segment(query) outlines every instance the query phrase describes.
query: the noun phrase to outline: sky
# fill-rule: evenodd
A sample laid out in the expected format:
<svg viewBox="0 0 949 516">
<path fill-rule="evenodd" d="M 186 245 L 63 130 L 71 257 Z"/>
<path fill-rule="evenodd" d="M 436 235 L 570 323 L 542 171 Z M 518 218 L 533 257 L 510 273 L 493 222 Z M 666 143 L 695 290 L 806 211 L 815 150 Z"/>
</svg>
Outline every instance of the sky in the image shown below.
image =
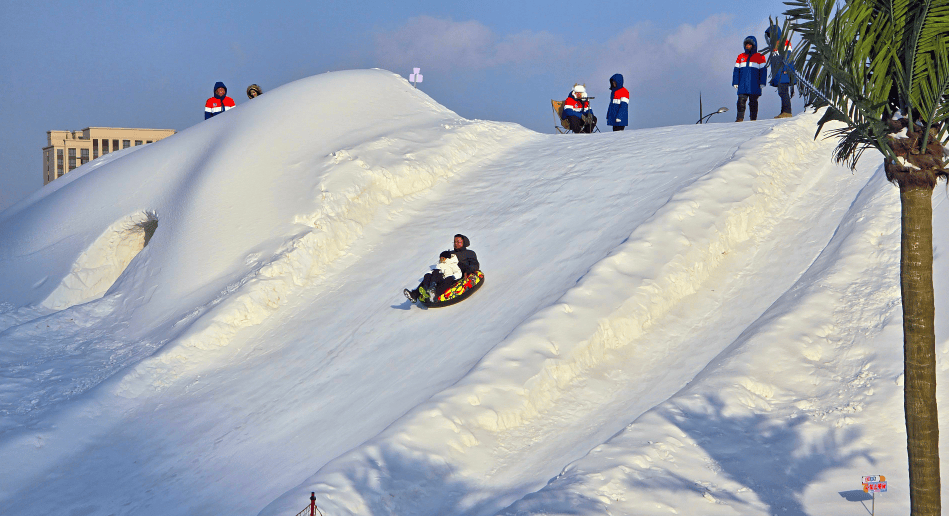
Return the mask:
<svg viewBox="0 0 949 516">
<path fill-rule="evenodd" d="M 266 91 L 295 80 L 328 71 L 380 67 L 406 76 L 420 66 L 424 79 L 419 86 L 440 103 L 467 118 L 516 122 L 538 132 L 554 132 L 549 99 L 564 99 L 575 82 L 585 83 L 592 96 L 595 115 L 605 114 L 609 76 L 621 72 L 630 91 L 630 128 L 641 128 L 694 123 L 699 113 L 698 98 L 701 91 L 706 113 L 725 105 L 734 111 L 735 93 L 730 85 L 733 62 L 746 35 L 762 37 L 769 15 L 778 16 L 786 9 L 780 1 L 753 2 L 677 0 L 658 2 L 479 1 L 347 2 L 249 2 L 17 2 L 1 0 L 0 11 L 0 209 L 4 209 L 42 187 L 42 153 L 48 130 L 78 130 L 92 126 L 185 129 L 203 120 L 203 105 L 216 81 L 223 81 L 238 105 L 246 101 L 245 88 L 255 82 Z M 761 119 L 778 114 L 779 101 L 773 87 L 761 99 Z M 713 116 L 712 122 L 733 121 L 733 113 Z M 330 97 L 299 102 L 334 102 Z"/>
</svg>

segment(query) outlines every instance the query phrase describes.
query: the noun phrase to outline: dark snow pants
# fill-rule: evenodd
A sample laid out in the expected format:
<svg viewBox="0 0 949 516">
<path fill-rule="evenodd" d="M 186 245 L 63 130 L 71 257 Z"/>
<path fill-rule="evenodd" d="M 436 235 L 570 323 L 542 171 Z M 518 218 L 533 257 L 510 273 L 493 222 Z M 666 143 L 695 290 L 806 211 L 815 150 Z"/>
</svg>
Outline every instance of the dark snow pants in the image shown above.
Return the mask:
<svg viewBox="0 0 949 516">
<path fill-rule="evenodd" d="M 758 112 L 758 100 L 761 95 L 738 94 L 736 121 L 741 121 L 744 117 L 746 101 L 748 102 L 750 110 L 750 120 L 756 120 Z"/>
<path fill-rule="evenodd" d="M 781 100 L 781 113 L 792 113 L 791 105 L 790 88 L 790 84 L 782 84 L 777 87 L 779 96 Z"/>
<path fill-rule="evenodd" d="M 595 126 L 595 121 L 593 125 L 585 124 L 581 118 L 576 116 L 571 115 L 564 118 L 566 119 L 569 125 L 571 131 L 578 134 L 583 133 L 592 133 Z"/>
<path fill-rule="evenodd" d="M 429 292 L 434 283 L 434 298 L 441 296 L 446 291 L 454 285 L 458 281 L 452 276 L 444 278 L 440 270 L 433 270 L 432 272 L 425 274 L 422 281 L 419 286 L 425 288 Z M 416 293 L 418 293 L 418 287 L 416 289 Z"/>
</svg>

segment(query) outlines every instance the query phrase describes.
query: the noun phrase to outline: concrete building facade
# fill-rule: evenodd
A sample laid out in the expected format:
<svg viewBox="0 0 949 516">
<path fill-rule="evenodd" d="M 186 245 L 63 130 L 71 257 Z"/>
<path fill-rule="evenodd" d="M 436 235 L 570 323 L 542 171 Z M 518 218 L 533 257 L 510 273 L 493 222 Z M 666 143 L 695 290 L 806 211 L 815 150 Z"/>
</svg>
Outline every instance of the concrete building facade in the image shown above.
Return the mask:
<svg viewBox="0 0 949 516">
<path fill-rule="evenodd" d="M 77 167 L 101 156 L 120 149 L 152 143 L 175 134 L 176 130 L 164 129 L 118 128 L 102 127 L 90 127 L 79 131 L 47 131 L 48 145 L 43 148 L 43 176 L 45 185 Z"/>
</svg>

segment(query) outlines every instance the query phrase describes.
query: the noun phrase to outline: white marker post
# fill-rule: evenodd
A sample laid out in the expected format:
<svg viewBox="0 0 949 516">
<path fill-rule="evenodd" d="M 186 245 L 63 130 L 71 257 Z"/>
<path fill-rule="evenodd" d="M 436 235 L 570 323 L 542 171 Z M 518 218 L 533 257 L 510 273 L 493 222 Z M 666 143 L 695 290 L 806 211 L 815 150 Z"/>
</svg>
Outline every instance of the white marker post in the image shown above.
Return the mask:
<svg viewBox="0 0 949 516">
<path fill-rule="evenodd" d="M 413 68 L 414 73 L 410 74 L 409 81 L 413 82 L 413 86 L 417 88 L 417 82 L 423 82 L 423 76 L 420 72 L 420 68 Z"/>
<path fill-rule="evenodd" d="M 863 491 L 872 494 L 871 516 L 875 516 L 875 492 L 887 492 L 887 485 L 885 476 L 881 475 L 874 475 L 872 476 L 863 476 L 862 479 Z"/>
</svg>

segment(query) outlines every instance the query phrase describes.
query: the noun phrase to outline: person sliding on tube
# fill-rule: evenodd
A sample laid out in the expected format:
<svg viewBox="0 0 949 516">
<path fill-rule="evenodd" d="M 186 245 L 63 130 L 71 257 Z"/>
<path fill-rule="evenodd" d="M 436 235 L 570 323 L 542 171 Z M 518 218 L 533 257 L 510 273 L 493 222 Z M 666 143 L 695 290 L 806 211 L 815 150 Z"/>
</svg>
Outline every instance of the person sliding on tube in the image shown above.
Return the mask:
<svg viewBox="0 0 949 516">
<path fill-rule="evenodd" d="M 440 254 L 439 263 L 434 270 L 424 276 L 418 287 L 412 290 L 404 289 L 404 295 L 414 303 L 423 297 L 433 301 L 466 275 L 476 272 L 481 268 L 475 252 L 469 249 L 470 242 L 467 237 L 461 234 L 455 234 L 453 244 L 453 250 L 445 251 Z"/>
</svg>

